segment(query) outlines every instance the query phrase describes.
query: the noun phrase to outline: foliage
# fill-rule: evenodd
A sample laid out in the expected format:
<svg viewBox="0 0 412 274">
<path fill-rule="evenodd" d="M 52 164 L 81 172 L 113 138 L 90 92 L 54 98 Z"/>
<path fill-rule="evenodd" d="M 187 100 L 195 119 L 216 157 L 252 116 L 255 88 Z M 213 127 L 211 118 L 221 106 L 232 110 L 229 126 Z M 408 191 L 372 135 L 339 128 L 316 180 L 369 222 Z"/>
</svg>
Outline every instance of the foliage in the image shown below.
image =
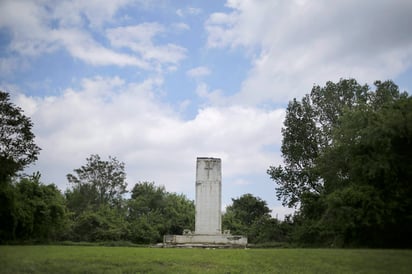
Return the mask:
<svg viewBox="0 0 412 274">
<path fill-rule="evenodd" d="M 236 199 L 232 199 L 233 204 L 227 207 L 227 212 L 233 212 L 235 216 L 240 222 L 242 224 L 246 226 L 250 226 L 261 219 L 270 217 L 270 210 L 267 206 L 266 202 L 262 200 L 258 197 L 255 197 L 251 194 L 243 194 L 240 198 Z"/>
<path fill-rule="evenodd" d="M 130 224 L 130 236 L 132 241 L 136 243 L 154 243 L 162 241 L 163 235 L 170 234 L 182 234 L 184 229 L 193 229 L 194 225 L 194 203 L 186 198 L 185 196 L 167 192 L 163 186 L 157 186 L 152 182 L 143 182 L 135 185 L 131 192 L 131 198 L 128 203 L 129 212 L 128 216 L 128 220 Z"/>
<path fill-rule="evenodd" d="M 345 242 L 351 242 L 355 240 L 362 245 L 375 245 L 412 246 L 409 235 L 412 231 L 412 187 L 410 183 L 412 176 L 412 105 L 412 98 L 399 98 L 395 101 L 380 102 L 381 106 L 377 108 L 364 107 L 342 114 L 340 121 L 340 126 L 334 130 L 334 144 L 328 148 L 318 161 L 318 168 L 324 176 L 325 189 L 330 193 L 326 198 L 327 214 L 333 214 L 343 219 L 340 223 L 347 225 L 341 228 Z M 344 206 L 346 212 L 341 212 Z"/>
<path fill-rule="evenodd" d="M 4 273 L 124 273 L 262 273 L 401 273 L 409 273 L 412 268 L 412 250 L 346 249 L 284 249 L 203 249 L 149 248 L 82 246 L 0 246 L 0 264 Z"/>
<path fill-rule="evenodd" d="M 53 186 L 45 187 L 39 184 L 39 173 L 31 179 L 23 179 L 18 183 L 13 182 L 13 177 L 27 166 L 37 160 L 40 149 L 34 142 L 35 137 L 32 131 L 33 125 L 29 117 L 25 116 L 22 109 L 10 102 L 10 94 L 0 91 L 0 206 L 0 243 L 16 239 L 16 237 L 24 236 L 30 238 L 44 236 L 43 229 L 39 229 L 37 226 L 46 225 L 44 218 L 49 218 L 47 210 L 55 211 L 61 210 L 58 204 L 50 205 L 49 203 L 59 202 L 58 194 L 52 193 L 58 190 Z M 23 186 L 36 189 L 39 195 L 31 197 L 29 193 L 22 192 Z M 27 226 L 30 230 L 23 233 L 20 228 L 25 219 L 29 219 Z M 33 207 L 39 206 L 41 208 L 31 208 L 22 201 L 27 201 L 32 203 Z M 55 228 L 58 224 L 51 224 L 50 228 Z M 35 214 L 33 210 L 39 210 Z"/>
<path fill-rule="evenodd" d="M 8 194 L 9 202 L 5 207 L 9 213 L 9 219 L 2 217 L 2 223 L 7 224 L 2 227 L 1 241 L 19 240 L 40 241 L 50 241 L 59 240 L 60 236 L 67 227 L 67 212 L 63 195 L 61 193 L 54 184 L 46 185 L 40 183 L 40 175 L 38 173 L 30 177 L 23 178 L 19 181 L 8 186 L 7 190 Z"/>
<path fill-rule="evenodd" d="M 161 242 L 164 234 L 182 234 L 184 228 L 192 229 L 194 225 L 194 203 L 188 200 L 185 196 L 167 192 L 163 186 L 156 186 L 154 183 L 144 182 L 135 185 L 132 190 L 130 199 L 116 200 L 116 204 L 121 206 L 112 206 L 113 203 L 98 204 L 93 202 L 99 196 L 95 188 L 89 184 L 85 184 L 80 188 L 75 188 L 66 192 L 66 196 L 68 207 L 72 212 L 71 221 L 72 219 L 71 227 L 64 235 L 64 240 L 97 242 L 108 241 L 131 241 L 134 243 L 154 243 Z"/>
<path fill-rule="evenodd" d="M 300 102 L 295 99 L 289 103 L 283 130 L 282 152 L 284 159 L 284 166 L 270 167 L 268 173 L 277 184 L 277 196 L 287 206 L 300 206 L 298 213 L 294 218 L 294 232 L 291 236 L 294 241 L 302 244 L 336 246 L 412 246 L 408 236 L 412 231 L 412 193 L 410 183 L 411 176 L 412 110 L 411 98 L 405 93 L 400 93 L 397 86 L 391 81 L 375 82 L 376 90 L 371 92 L 368 87 L 359 85 L 355 80 L 342 80 L 336 84 L 329 82 L 323 87 L 315 86 L 310 95 L 306 95 Z"/>
<path fill-rule="evenodd" d="M 101 160 L 99 155 L 95 154 L 86 159 L 87 163 L 86 165 L 74 170 L 75 175 L 69 173 L 67 176 L 69 183 L 73 184 L 73 191 L 67 195 L 71 197 L 73 202 L 69 205 L 73 208 L 80 204 L 83 209 L 89 207 L 93 209 L 97 209 L 104 205 L 115 206 L 121 206 L 122 196 L 126 191 L 127 183 L 125 182 L 126 176 L 124 169 L 124 163 L 118 161 L 117 159 L 110 156 L 108 161 Z"/>
<path fill-rule="evenodd" d="M 76 175 L 68 174 L 67 179 L 72 185 L 72 189 L 68 189 L 65 194 L 68 208 L 72 213 L 72 219 L 71 230 L 67 231 L 66 235 L 66 239 L 80 241 L 94 241 L 125 240 L 128 234 L 128 227 L 126 221 L 126 211 L 125 202 L 122 195 L 126 193 L 126 174 L 124 170 L 124 163 L 120 162 L 115 158 L 109 157 L 108 161 L 102 160 L 99 155 L 95 154 L 86 159 L 87 161 L 86 165 L 74 170 Z"/>
<path fill-rule="evenodd" d="M 128 233 L 127 223 L 125 221 L 124 215 L 120 214 L 116 209 L 111 208 L 107 206 L 101 206 L 97 211 L 85 210 L 77 217 L 72 229 L 73 231 L 72 239 L 78 241 L 98 242 L 99 241 L 118 241 L 127 239 Z"/>
<path fill-rule="evenodd" d="M 6 242 L 10 240 L 15 239 L 15 230 L 17 219 L 16 215 L 17 207 L 17 199 L 16 195 L 17 195 L 15 186 L 11 182 L 9 178 L 8 180 L 0 183 L 0 204 L 1 202 L 0 211 L 0 243 Z"/>
<path fill-rule="evenodd" d="M 325 148 L 326 148 L 333 142 L 332 131 L 337 124 L 339 118 L 345 109 L 350 109 L 355 106 L 365 104 L 370 96 L 367 85 L 361 86 L 353 79 L 349 80 L 342 80 L 336 84 L 332 82 L 327 82 L 325 87 L 314 86 L 310 94 L 303 97 L 301 102 L 294 99 L 289 104 L 286 111 L 286 116 L 282 130 L 283 137 L 281 150 L 285 165 L 276 167 L 270 167 L 268 173 L 278 186 L 276 190 L 278 199 L 282 200 L 284 205 L 291 207 L 295 206 L 301 201 L 302 197 L 308 193 L 320 194 L 323 190 L 323 184 L 321 178 L 314 168 L 315 166 L 315 161 Z"/>
<path fill-rule="evenodd" d="M 17 190 L 18 205 L 17 218 L 16 236 L 21 239 L 58 240 L 60 234 L 65 228 L 67 214 L 64 199 L 61 193 L 54 184 L 47 185 L 43 185 L 39 183 L 40 175 L 37 178 L 23 179 L 18 183 L 16 184 Z"/>
<path fill-rule="evenodd" d="M 23 114 L 22 109 L 16 106 L 11 103 L 9 94 L 4 92 L 0 91 L 0 182 L 4 183 L 8 177 L 13 176 L 27 166 L 37 160 L 40 149 L 34 142 L 35 137 L 32 131 L 33 124 L 29 118 Z"/>
<path fill-rule="evenodd" d="M 255 197 L 251 194 L 245 194 L 236 199 L 232 199 L 233 203 L 226 208 L 226 212 L 223 216 L 223 229 L 229 229 L 233 235 L 245 235 L 248 237 L 248 241 L 252 243 L 257 243 L 279 241 L 284 241 L 284 235 L 281 230 L 281 222 L 270 217 L 270 210 L 267 206 L 266 202 L 257 197 Z"/>
</svg>

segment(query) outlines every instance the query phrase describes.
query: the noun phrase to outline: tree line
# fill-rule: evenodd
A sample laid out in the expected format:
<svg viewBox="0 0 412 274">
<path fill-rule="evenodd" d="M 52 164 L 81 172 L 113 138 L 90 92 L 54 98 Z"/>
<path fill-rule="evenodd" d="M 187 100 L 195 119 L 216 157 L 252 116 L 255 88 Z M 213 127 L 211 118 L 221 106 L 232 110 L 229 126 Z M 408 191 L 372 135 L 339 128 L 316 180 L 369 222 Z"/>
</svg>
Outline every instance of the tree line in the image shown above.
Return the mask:
<svg viewBox="0 0 412 274">
<path fill-rule="evenodd" d="M 288 105 L 282 133 L 283 137 L 281 149 L 284 165 L 269 167 L 268 174 L 276 183 L 276 194 L 283 204 L 297 209 L 297 213 L 291 218 L 293 229 L 290 233 L 291 241 L 307 246 L 328 246 L 405 247 L 412 247 L 412 98 L 405 92 L 400 92 L 398 86 L 391 81 L 375 81 L 375 91 L 366 85 L 360 85 L 355 79 L 342 79 L 338 83 L 328 82 L 324 87 L 314 86 L 310 94 L 305 95 L 301 100 L 293 99 Z"/>
<path fill-rule="evenodd" d="M 162 242 L 163 235 L 181 235 L 184 229 L 194 230 L 195 207 L 193 202 L 181 194 L 167 192 L 163 186 L 158 186 L 153 182 L 138 182 L 129 193 L 126 189 L 124 163 L 120 162 L 115 158 L 109 157 L 109 160 L 102 160 L 99 155 L 91 155 L 84 166 L 67 175 L 70 186 L 63 194 L 54 184 L 46 185 L 41 183 L 39 173 L 3 183 L 1 192 L 2 204 L 0 232 L 0 238 L 2 243 L 75 241 L 73 242 L 97 242 L 126 241 L 139 244 L 145 244 Z M 223 216 L 223 227 L 237 234 L 248 235 L 252 243 L 280 240 L 275 230 L 280 223 L 269 216 L 269 209 L 266 203 L 250 194 L 246 194 L 241 197 L 233 200 L 233 204 L 227 208 L 227 212 Z M 126 192 L 131 197 L 125 198 Z M 253 215 L 248 214 L 253 211 Z"/>
<path fill-rule="evenodd" d="M 267 174 L 274 180 L 276 196 L 286 206 L 297 209 L 295 213 L 280 221 L 272 217 L 266 202 L 248 193 L 234 199 L 222 216 L 223 229 L 229 229 L 232 234 L 246 235 L 251 243 L 282 243 L 289 246 L 369 247 L 412 247 L 412 146 L 412 98 L 391 81 L 375 81 L 375 90 L 352 79 L 341 79 L 338 83 L 328 82 L 323 87 L 315 85 L 310 92 L 300 100 L 294 99 L 289 102 L 282 130 L 282 147 L 283 165 L 269 167 Z M 37 173 L 22 177 L 17 174 L 37 159 L 40 149 L 33 141 L 32 124 L 20 108 L 12 104 L 7 93 L 0 92 L 0 203 L 0 243 L 32 241 L 129 241 L 135 243 L 160 243 L 164 234 L 182 234 L 184 229 L 194 229 L 195 203 L 182 194 L 170 193 L 162 186 L 158 186 L 153 182 L 138 182 L 128 193 L 123 162 L 111 156 L 107 161 L 95 154 L 86 159 L 86 163 L 66 176 L 70 187 L 62 193 L 54 184 L 46 185 L 41 183 L 41 175 Z"/>
<path fill-rule="evenodd" d="M 193 227 L 194 221 L 194 203 L 183 195 L 167 192 L 163 186 L 157 186 L 152 182 L 140 182 L 134 185 L 130 193 L 130 198 L 125 198 L 126 188 L 124 177 L 123 164 L 113 158 L 108 161 L 104 161 L 97 155 L 92 155 L 87 160 L 87 164 L 68 176 L 71 186 L 63 193 L 53 184 L 48 185 L 40 183 L 40 173 L 2 183 L 2 187 L 0 191 L 2 205 L 1 210 L 0 239 L 2 243 L 75 241 L 81 242 L 129 241 L 135 243 L 152 243 L 161 242 L 164 234 L 181 234 L 184 229 Z"/>
</svg>

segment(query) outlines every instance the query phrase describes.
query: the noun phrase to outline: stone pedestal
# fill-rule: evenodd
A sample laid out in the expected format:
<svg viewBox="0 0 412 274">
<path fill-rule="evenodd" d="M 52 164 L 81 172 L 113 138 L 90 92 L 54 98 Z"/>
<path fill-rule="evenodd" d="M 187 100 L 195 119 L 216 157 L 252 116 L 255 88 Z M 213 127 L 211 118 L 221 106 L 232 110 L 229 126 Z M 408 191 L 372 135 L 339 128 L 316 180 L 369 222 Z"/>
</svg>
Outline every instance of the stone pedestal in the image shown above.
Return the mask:
<svg viewBox="0 0 412 274">
<path fill-rule="evenodd" d="M 247 238 L 243 236 L 237 235 L 224 234 L 218 235 L 203 235 L 194 234 L 190 235 L 164 235 L 164 245 L 167 246 L 189 247 L 247 247 Z"/>
</svg>

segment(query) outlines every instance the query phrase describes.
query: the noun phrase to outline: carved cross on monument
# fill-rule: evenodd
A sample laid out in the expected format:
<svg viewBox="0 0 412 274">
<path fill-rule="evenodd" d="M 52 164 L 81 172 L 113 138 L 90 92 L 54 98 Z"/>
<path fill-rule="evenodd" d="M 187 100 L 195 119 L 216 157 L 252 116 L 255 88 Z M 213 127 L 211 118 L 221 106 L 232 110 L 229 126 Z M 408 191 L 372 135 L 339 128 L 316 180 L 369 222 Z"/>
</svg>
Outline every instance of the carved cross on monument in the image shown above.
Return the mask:
<svg viewBox="0 0 412 274">
<path fill-rule="evenodd" d="M 212 171 L 213 167 L 213 162 L 209 160 L 210 161 L 206 161 L 205 164 L 205 168 L 203 169 L 207 170 L 207 178 L 209 178 L 210 172 L 211 169 Z"/>
</svg>

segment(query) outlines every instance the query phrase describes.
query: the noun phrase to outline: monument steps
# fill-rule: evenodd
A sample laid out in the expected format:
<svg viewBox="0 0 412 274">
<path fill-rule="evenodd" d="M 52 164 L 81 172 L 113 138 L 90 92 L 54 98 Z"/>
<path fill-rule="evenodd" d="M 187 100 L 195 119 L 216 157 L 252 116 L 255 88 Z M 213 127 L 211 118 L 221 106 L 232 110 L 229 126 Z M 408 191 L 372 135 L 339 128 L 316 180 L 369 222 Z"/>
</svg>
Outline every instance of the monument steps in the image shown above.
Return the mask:
<svg viewBox="0 0 412 274">
<path fill-rule="evenodd" d="M 231 249 L 229 248 L 238 249 L 246 249 L 248 245 L 232 244 L 221 244 L 201 243 L 193 243 L 177 244 L 173 244 L 159 243 L 154 246 L 150 246 L 152 247 L 159 248 L 195 248 L 216 249 Z"/>
</svg>

